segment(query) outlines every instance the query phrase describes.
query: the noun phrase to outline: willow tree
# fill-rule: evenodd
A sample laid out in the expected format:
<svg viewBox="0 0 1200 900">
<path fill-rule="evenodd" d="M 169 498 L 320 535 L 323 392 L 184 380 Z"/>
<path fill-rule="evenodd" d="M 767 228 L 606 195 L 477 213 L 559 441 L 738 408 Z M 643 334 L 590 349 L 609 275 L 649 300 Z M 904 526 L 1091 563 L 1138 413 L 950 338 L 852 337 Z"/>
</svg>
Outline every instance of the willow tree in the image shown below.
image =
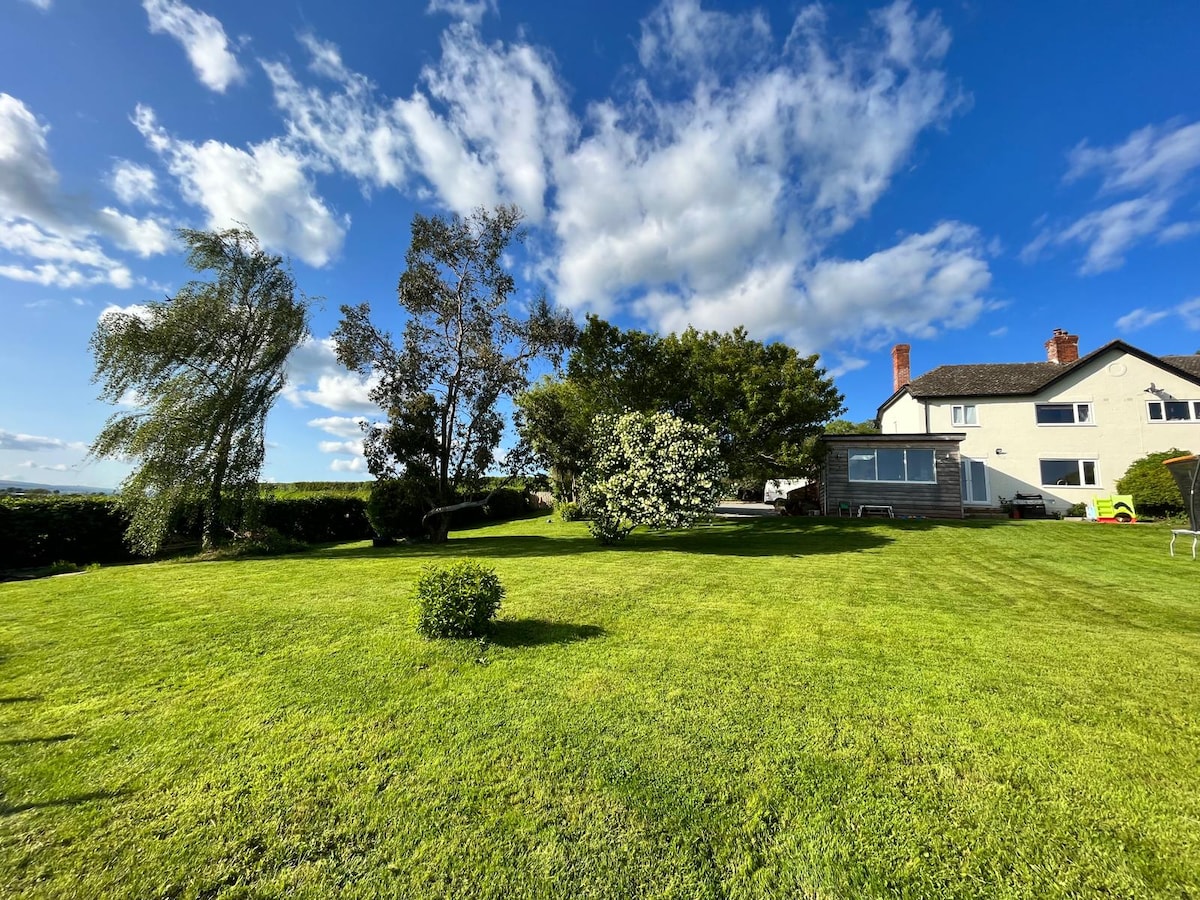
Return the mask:
<svg viewBox="0 0 1200 900">
<path fill-rule="evenodd" d="M 255 494 L 264 457 L 264 419 L 285 382 L 285 363 L 291 350 L 307 335 L 307 303 L 280 257 L 263 251 L 252 233 L 243 229 L 204 231 L 183 229 L 178 235 L 187 248 L 189 267 L 212 277 L 187 283 L 174 297 L 102 316 L 90 343 L 96 359 L 93 380 L 102 384 L 101 399 L 128 407 L 112 415 L 91 447 L 91 455 L 132 461 L 135 471 L 121 484 L 120 503 L 131 516 L 127 539 L 138 550 L 151 554 L 160 548 L 176 512 L 184 505 L 201 509 L 203 546 L 210 549 L 243 524 L 248 500 Z"/>
<path fill-rule="evenodd" d="M 372 322 L 370 305 L 342 306 L 342 321 L 333 334 L 339 360 L 348 368 L 373 380 L 372 400 L 389 413 L 386 427 L 368 427 L 363 445 L 369 469 L 378 480 L 406 476 L 425 492 L 427 529 L 434 540 L 445 540 L 453 511 L 484 502 L 466 499 L 496 462 L 495 455 L 505 424 L 499 401 L 527 388 L 529 364 L 539 356 L 557 362 L 578 331 L 569 314 L 540 299 L 521 310 L 513 300 L 516 284 L 506 265 L 506 254 L 521 237 L 521 214 L 515 206 L 500 206 L 493 210 L 480 209 L 467 218 L 414 215 L 405 270 L 398 281 L 398 300 L 407 320 L 399 342 Z"/>
</svg>

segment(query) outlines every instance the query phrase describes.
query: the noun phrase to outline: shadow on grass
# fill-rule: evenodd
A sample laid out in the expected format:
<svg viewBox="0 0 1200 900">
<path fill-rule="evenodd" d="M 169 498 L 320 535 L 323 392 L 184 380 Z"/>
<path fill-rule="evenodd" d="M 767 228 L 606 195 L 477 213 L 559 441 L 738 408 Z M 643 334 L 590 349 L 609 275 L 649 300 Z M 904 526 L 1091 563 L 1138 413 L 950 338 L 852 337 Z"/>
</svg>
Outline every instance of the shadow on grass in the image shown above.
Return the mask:
<svg viewBox="0 0 1200 900">
<path fill-rule="evenodd" d="M 5 817 L 31 810 L 65 806 L 70 807 L 92 802 L 115 799 L 128 795 L 130 791 L 122 789 L 115 791 L 102 791 L 80 794 L 69 797 L 13 805 L 0 801 L 0 817 Z"/>
<path fill-rule="evenodd" d="M 78 735 L 72 733 L 40 737 L 32 737 L 0 740 L 0 746 L 19 746 L 35 744 L 43 744 L 63 742 L 73 739 Z"/>
<path fill-rule="evenodd" d="M 567 644 L 602 637 L 608 633 L 599 626 L 587 624 L 576 624 L 550 621 L 538 619 L 522 619 L 518 620 L 499 620 L 494 623 L 488 641 L 494 645 L 511 648 L 526 647 L 553 644 Z"/>
<path fill-rule="evenodd" d="M 575 529 L 561 534 L 496 535 L 453 531 L 445 544 L 415 544 L 384 548 L 356 545 L 327 546 L 296 557 L 318 560 L 363 558 L 384 559 L 396 556 L 423 559 L 453 558 L 470 555 L 504 558 L 572 556 L 582 554 L 654 553 L 667 552 L 738 557 L 802 556 L 871 551 L 894 543 L 893 532 L 950 527 L 967 528 L 988 527 L 974 522 L 936 522 L 929 520 L 821 520 L 779 517 L 764 517 L 746 520 L 720 520 L 687 530 L 663 532 L 636 531 L 617 545 L 603 546 L 589 535 Z"/>
<path fill-rule="evenodd" d="M 27 695 L 21 696 L 0 697 L 0 705 L 11 704 L 15 703 L 36 702 L 40 701 L 44 698 L 39 695 Z"/>
</svg>

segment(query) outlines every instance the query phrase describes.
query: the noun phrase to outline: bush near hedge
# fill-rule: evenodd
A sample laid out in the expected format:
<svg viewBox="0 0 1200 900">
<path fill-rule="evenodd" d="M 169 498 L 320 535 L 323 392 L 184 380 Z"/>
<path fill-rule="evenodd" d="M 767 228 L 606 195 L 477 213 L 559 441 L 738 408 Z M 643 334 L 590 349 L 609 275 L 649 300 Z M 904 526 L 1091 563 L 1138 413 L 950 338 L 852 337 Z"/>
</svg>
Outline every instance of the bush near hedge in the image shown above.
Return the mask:
<svg viewBox="0 0 1200 900">
<path fill-rule="evenodd" d="M 417 581 L 416 594 L 418 609 L 417 632 L 427 639 L 479 637 L 486 633 L 505 594 L 505 590 L 493 570 L 471 560 L 462 560 L 446 567 L 432 566 L 425 569 Z"/>
</svg>

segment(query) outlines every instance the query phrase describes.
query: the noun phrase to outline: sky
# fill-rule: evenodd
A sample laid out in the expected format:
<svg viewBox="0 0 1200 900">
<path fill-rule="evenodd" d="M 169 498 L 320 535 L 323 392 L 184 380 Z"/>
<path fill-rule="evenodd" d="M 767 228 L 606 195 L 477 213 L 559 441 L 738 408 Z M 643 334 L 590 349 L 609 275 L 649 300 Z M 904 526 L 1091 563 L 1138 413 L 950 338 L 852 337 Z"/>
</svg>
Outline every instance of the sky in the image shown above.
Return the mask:
<svg viewBox="0 0 1200 900">
<path fill-rule="evenodd" d="M 845 395 L 848 419 L 867 420 L 892 390 L 890 347 L 910 342 L 914 377 L 941 364 L 1040 360 L 1055 327 L 1079 334 L 1082 353 L 1118 337 L 1155 354 L 1200 352 L 1200 4 L 1192 2 L 984 2 L 804 3 L 445 0 L 411 2 L 234 0 L 0 0 L 0 479 L 113 487 L 130 471 L 124 462 L 88 459 L 87 447 L 116 408 L 99 401 L 88 343 L 100 315 L 168 296 L 191 277 L 173 230 L 245 225 L 290 262 L 301 290 L 315 299 L 310 339 L 291 357 L 288 384 L 268 419 L 265 480 L 365 479 L 357 420 L 374 415 L 363 381 L 338 367 L 329 338 L 343 304 L 370 302 L 379 322 L 398 332 L 404 322 L 394 296 L 414 214 L 459 214 L 509 201 L 523 209 L 528 240 L 512 261 L 520 302 L 542 293 L 580 318 L 594 312 L 622 326 L 665 331 L 746 327 L 753 336 L 819 356 Z"/>
</svg>

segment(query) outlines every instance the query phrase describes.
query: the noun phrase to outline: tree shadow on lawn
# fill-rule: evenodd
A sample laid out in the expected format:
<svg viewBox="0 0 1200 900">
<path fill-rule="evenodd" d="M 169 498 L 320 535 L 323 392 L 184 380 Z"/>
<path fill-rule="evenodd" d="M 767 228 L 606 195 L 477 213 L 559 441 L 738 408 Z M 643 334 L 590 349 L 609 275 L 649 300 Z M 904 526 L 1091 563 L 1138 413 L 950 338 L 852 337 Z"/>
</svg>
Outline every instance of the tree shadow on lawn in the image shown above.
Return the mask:
<svg viewBox="0 0 1200 900">
<path fill-rule="evenodd" d="M 21 746 L 35 744 L 43 744 L 64 742 L 75 738 L 77 735 L 73 733 L 62 734 L 49 736 L 8 739 L 0 740 L 0 746 Z"/>
<path fill-rule="evenodd" d="M 894 543 L 896 531 L 923 531 L 941 527 L 989 527 L 975 522 L 966 523 L 925 520 L 822 520 L 764 517 L 753 521 L 721 520 L 686 530 L 659 532 L 636 531 L 617 545 L 603 546 L 589 535 L 576 533 L 559 536 L 543 534 L 502 535 L 453 532 L 445 544 L 417 544 L 383 548 L 356 545 L 319 548 L 294 558 L 328 560 L 361 558 L 382 559 L 397 557 L 425 559 L 456 558 L 469 555 L 505 558 L 567 556 L 585 554 L 664 552 L 739 557 L 803 556 L 871 551 Z"/>
<path fill-rule="evenodd" d="M 5 817 L 32 810 L 63 806 L 75 806 L 91 802 L 115 799 L 131 794 L 129 790 L 122 789 L 114 791 L 96 791 L 62 798 L 11 805 L 0 799 L 0 817 Z"/>
<path fill-rule="evenodd" d="M 529 619 L 507 620 L 502 619 L 494 622 L 488 638 L 489 642 L 497 646 L 515 648 L 554 644 L 565 644 L 588 640 L 605 636 L 607 632 L 600 626 L 588 624 L 576 624 L 538 619 Z"/>
</svg>

